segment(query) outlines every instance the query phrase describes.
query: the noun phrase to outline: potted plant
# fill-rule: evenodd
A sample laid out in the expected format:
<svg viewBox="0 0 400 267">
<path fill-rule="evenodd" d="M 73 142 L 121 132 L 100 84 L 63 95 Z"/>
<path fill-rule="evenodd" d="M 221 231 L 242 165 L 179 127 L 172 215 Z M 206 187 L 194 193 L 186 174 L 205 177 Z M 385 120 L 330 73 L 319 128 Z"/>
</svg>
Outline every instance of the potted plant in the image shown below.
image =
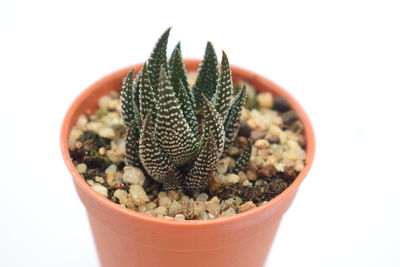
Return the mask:
<svg viewBox="0 0 400 267">
<path fill-rule="evenodd" d="M 230 65 L 225 52 L 219 67 L 212 44 L 208 43 L 203 61 L 182 59 L 179 43 L 174 49 L 171 58 L 167 61 L 166 50 L 170 28 L 159 39 L 148 61 L 110 74 L 86 89 L 73 103 L 66 115 L 62 126 L 61 139 L 62 154 L 73 179 L 77 191 L 86 208 L 102 266 L 263 266 L 283 214 L 291 204 L 300 184 L 311 167 L 315 148 L 314 134 L 308 118 L 298 103 L 282 88 L 257 74 Z M 241 83 L 254 88 L 258 94 L 252 95 L 252 91 Z M 188 78 L 187 73 L 197 72 L 195 78 Z M 245 106 L 247 95 L 252 109 Z"/>
</svg>

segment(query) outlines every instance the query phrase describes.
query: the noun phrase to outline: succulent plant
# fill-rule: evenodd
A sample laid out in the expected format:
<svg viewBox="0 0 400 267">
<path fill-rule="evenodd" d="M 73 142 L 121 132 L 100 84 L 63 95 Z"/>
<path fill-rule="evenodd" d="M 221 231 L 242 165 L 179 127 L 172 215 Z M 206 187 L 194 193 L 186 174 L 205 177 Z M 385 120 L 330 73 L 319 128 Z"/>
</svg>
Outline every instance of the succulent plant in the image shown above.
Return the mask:
<svg viewBox="0 0 400 267">
<path fill-rule="evenodd" d="M 134 69 L 128 73 L 123 83 L 121 96 L 122 106 L 122 115 L 127 132 L 126 147 L 126 159 L 128 164 L 144 169 L 151 178 L 163 184 L 164 190 L 177 190 L 191 193 L 204 191 L 207 187 L 211 178 L 216 170 L 217 161 L 225 154 L 237 135 L 242 108 L 246 101 L 246 91 L 244 87 L 234 96 L 232 78 L 228 59 L 224 51 L 220 67 L 213 45 L 208 41 L 205 54 L 199 70 L 197 78 L 192 88 L 190 87 L 181 53 L 180 43 L 175 47 L 169 60 L 166 55 L 167 45 L 170 28 L 165 31 L 156 44 L 148 61 L 144 63 L 143 68 L 134 76 Z M 230 172 L 238 172 L 247 166 L 251 152 L 252 145 L 250 141 L 247 146 L 237 160 L 235 165 Z"/>
</svg>

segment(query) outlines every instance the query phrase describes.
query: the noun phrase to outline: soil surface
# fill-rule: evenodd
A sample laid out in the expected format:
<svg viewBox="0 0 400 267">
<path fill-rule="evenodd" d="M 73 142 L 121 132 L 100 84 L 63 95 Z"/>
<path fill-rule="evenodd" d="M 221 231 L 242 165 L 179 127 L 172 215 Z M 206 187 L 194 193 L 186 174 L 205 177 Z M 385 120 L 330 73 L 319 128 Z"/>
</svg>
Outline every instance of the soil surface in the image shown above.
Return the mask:
<svg viewBox="0 0 400 267">
<path fill-rule="evenodd" d="M 179 220 L 198 219 L 202 220 L 228 216 L 232 216 L 260 205 L 272 199 L 286 189 L 295 179 L 300 171 L 304 168 L 305 160 L 305 153 L 304 149 L 306 141 L 302 133 L 303 127 L 296 112 L 292 110 L 288 102 L 282 97 L 274 97 L 269 93 L 256 94 L 254 88 L 247 84 L 249 100 L 243 111 L 238 137 L 230 148 L 227 155 L 219 160 L 216 172 L 212 180 L 208 191 L 192 197 L 174 191 L 162 192 L 162 186 L 150 178 L 145 171 L 125 164 L 125 131 L 122 120 L 119 96 L 119 92 L 113 92 L 100 98 L 97 111 L 89 116 L 81 115 L 75 126 L 71 131 L 68 142 L 71 157 L 78 171 L 91 187 L 96 191 L 114 202 L 127 208 L 145 214 L 162 218 Z M 253 149 L 249 164 L 246 169 L 235 174 L 226 172 L 235 165 L 235 161 L 246 146 L 250 137 L 253 143 Z"/>
</svg>

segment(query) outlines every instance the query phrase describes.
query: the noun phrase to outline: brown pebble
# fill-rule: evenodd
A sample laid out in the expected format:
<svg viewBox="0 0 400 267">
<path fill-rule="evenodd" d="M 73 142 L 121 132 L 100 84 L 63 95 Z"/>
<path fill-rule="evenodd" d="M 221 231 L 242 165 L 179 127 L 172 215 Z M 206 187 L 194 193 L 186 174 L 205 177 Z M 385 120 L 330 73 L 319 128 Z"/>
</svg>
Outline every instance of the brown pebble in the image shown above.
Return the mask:
<svg viewBox="0 0 400 267">
<path fill-rule="evenodd" d="M 246 122 L 242 122 L 240 125 L 240 127 L 238 133 L 239 136 L 243 136 L 249 138 L 251 133 L 251 130 L 249 126 Z"/>
<path fill-rule="evenodd" d="M 256 207 L 256 205 L 252 202 L 254 201 L 248 201 L 243 204 L 239 206 L 239 212 L 243 212 L 251 209 Z"/>
<path fill-rule="evenodd" d="M 265 137 L 266 133 L 264 131 L 254 130 L 252 130 L 250 136 L 253 141 L 254 141 Z"/>
<path fill-rule="evenodd" d="M 278 96 L 274 98 L 273 103 L 273 109 L 280 112 L 285 112 L 291 109 L 290 105 L 286 99 L 280 96 Z"/>
<path fill-rule="evenodd" d="M 259 170 L 258 173 L 258 177 L 262 179 L 270 179 L 276 176 L 277 172 L 276 168 L 272 165 L 267 165 L 266 167 Z"/>
<path fill-rule="evenodd" d="M 280 137 L 276 135 L 271 135 L 271 136 L 267 138 L 268 142 L 272 144 L 279 144 L 280 142 Z"/>
<path fill-rule="evenodd" d="M 306 140 L 304 136 L 302 135 L 300 135 L 299 137 L 298 144 L 301 146 L 299 147 L 305 148 L 306 146 Z"/>
<path fill-rule="evenodd" d="M 283 125 L 290 126 L 296 122 L 299 118 L 299 117 L 296 111 L 292 110 L 291 110 L 282 114 Z"/>
<path fill-rule="evenodd" d="M 285 166 L 284 170 L 284 174 L 285 178 L 289 180 L 289 181 L 293 181 L 297 176 L 297 172 L 295 170 L 293 166 Z"/>
<path fill-rule="evenodd" d="M 279 178 L 280 179 L 275 179 L 271 182 L 269 184 L 269 189 L 270 193 L 277 195 L 284 191 L 288 186 L 288 185 L 284 180 Z"/>
<path fill-rule="evenodd" d="M 243 136 L 238 136 L 235 140 L 235 146 L 236 146 L 241 149 L 245 148 L 247 146 L 248 142 L 248 138 L 247 138 Z"/>
</svg>

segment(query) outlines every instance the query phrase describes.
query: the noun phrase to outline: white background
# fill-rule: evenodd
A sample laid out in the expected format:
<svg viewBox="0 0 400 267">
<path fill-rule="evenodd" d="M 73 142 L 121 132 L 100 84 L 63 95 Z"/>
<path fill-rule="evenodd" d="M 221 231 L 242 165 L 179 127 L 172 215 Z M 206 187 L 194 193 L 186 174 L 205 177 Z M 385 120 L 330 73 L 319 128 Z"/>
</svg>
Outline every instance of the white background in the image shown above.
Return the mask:
<svg viewBox="0 0 400 267">
<path fill-rule="evenodd" d="M 314 166 L 303 184 L 295 202 L 284 218 L 270 255 L 268 266 L 305 266 L 309 267 L 358 266 L 400 267 L 400 144 L 399 140 L 400 40 L 400 7 L 398 1 L 284 1 L 133 1 L 2 1 L 0 5 L 0 218 L 0 265 L 5 267 L 18 266 L 99 266 L 84 209 L 75 193 L 70 177 L 62 160 L 59 145 L 60 124 L 65 111 L 80 91 L 101 77 L 117 69 L 145 60 L 158 37 L 168 26 L 172 26 L 170 49 L 180 39 L 185 57 L 202 57 L 206 41 L 211 40 L 219 51 L 223 48 L 229 56 L 231 63 L 260 73 L 280 84 L 297 98 L 311 117 L 317 135 L 317 152 Z"/>
</svg>

